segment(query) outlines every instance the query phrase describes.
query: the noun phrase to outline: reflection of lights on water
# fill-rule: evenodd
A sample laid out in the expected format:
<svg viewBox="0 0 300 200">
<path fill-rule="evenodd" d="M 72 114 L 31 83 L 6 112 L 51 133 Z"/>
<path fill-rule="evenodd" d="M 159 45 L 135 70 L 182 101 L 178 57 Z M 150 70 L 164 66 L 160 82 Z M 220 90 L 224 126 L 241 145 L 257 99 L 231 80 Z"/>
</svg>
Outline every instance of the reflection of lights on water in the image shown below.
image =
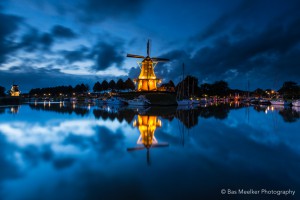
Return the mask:
<svg viewBox="0 0 300 200">
<path fill-rule="evenodd" d="M 37 101 L 35 101 L 34 105 L 37 106 Z"/>
<path fill-rule="evenodd" d="M 271 110 L 274 111 L 274 107 L 272 105 Z"/>
<path fill-rule="evenodd" d="M 50 108 L 51 106 L 50 100 L 48 104 L 49 106 Z"/>
<path fill-rule="evenodd" d="M 91 106 L 89 103 L 87 109 L 90 110 Z"/>
<path fill-rule="evenodd" d="M 73 103 L 72 106 L 73 109 L 77 108 L 76 107 L 75 103 Z"/>
<path fill-rule="evenodd" d="M 266 115 L 268 113 L 268 109 L 266 109 L 265 112 Z"/>
</svg>

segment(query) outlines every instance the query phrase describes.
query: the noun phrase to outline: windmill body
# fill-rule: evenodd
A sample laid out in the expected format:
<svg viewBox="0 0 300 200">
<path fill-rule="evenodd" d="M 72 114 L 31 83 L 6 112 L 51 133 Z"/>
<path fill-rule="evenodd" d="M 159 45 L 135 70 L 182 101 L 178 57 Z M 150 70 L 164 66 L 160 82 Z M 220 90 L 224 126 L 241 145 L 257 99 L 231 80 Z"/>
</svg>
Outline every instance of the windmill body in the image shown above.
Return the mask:
<svg viewBox="0 0 300 200">
<path fill-rule="evenodd" d="M 16 96 L 16 97 L 20 96 L 20 92 L 21 93 L 19 89 L 18 85 L 13 84 L 11 89 L 10 92 L 11 97 L 12 96 Z"/>
<path fill-rule="evenodd" d="M 141 70 L 139 77 L 136 79 L 134 79 L 137 84 L 137 91 L 157 91 L 157 84 L 161 82 L 161 79 L 158 79 L 155 74 L 154 70 L 157 63 L 160 62 L 165 62 L 169 61 L 168 59 L 158 58 L 151 58 L 150 55 L 150 43 L 148 39 L 147 48 L 147 55 L 146 57 L 144 56 L 129 54 L 127 54 L 127 57 L 136 58 L 141 58 L 144 60 L 140 63 L 139 63 Z"/>
</svg>

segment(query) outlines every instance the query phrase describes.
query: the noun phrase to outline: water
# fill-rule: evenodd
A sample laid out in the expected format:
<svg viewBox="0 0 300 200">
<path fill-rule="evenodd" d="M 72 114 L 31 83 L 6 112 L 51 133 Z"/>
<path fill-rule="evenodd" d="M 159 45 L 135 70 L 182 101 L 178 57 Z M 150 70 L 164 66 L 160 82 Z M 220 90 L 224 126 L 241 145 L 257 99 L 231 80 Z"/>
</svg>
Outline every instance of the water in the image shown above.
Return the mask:
<svg viewBox="0 0 300 200">
<path fill-rule="evenodd" d="M 43 199 L 202 199 L 300 199 L 300 131 L 300 112 L 291 108 L 275 107 L 259 107 L 236 105 L 224 105 L 200 107 L 189 110 L 174 107 L 145 109 L 139 108 L 121 108 L 104 106 L 50 103 L 0 107 L 0 199 L 20 199 L 24 200 Z M 270 190 L 295 190 L 295 195 L 233 195 L 221 195 L 221 189 L 234 191 L 239 189 Z"/>
</svg>

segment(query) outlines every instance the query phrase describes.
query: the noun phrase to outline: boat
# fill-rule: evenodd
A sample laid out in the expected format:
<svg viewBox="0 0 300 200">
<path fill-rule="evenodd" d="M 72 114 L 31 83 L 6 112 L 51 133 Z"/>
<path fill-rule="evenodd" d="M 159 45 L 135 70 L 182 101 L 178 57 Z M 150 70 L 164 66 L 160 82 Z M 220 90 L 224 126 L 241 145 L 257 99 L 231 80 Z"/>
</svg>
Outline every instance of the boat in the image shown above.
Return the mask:
<svg viewBox="0 0 300 200">
<path fill-rule="evenodd" d="M 180 85 L 180 89 L 178 89 L 177 96 L 177 102 L 178 106 L 188 105 L 192 105 L 193 101 L 187 98 L 184 98 L 185 95 L 184 90 L 185 89 L 184 82 L 185 81 L 184 78 L 184 62 L 182 68 L 183 68 L 182 77 L 182 85 Z"/>
<path fill-rule="evenodd" d="M 187 99 L 183 99 L 181 100 L 177 100 L 177 102 L 178 106 L 185 105 L 190 105 L 194 102 L 191 100 Z"/>
<path fill-rule="evenodd" d="M 91 98 L 86 98 L 85 101 L 85 103 L 94 103 L 95 101 L 95 99 Z"/>
<path fill-rule="evenodd" d="M 293 101 L 292 104 L 292 105 L 297 107 L 300 106 L 300 100 L 295 100 L 297 101 Z"/>
<path fill-rule="evenodd" d="M 108 104 L 113 105 L 119 105 L 124 104 L 124 100 L 117 97 L 112 97 L 106 100 L 107 105 Z"/>
<path fill-rule="evenodd" d="M 260 98 L 258 103 L 261 105 L 269 105 L 270 103 L 270 101 L 266 99 L 261 98 L 261 100 Z"/>
<path fill-rule="evenodd" d="M 200 104 L 202 102 L 198 99 L 192 99 L 191 102 L 192 100 L 192 104 Z"/>
<path fill-rule="evenodd" d="M 129 104 L 127 105 L 136 106 L 146 106 L 151 104 L 149 100 L 147 98 L 146 99 L 144 95 L 141 95 L 137 98 L 135 98 L 131 100 L 129 100 L 125 101 Z"/>
<path fill-rule="evenodd" d="M 290 103 L 282 99 L 274 99 L 276 100 L 272 100 L 269 102 L 273 105 L 289 105 Z"/>
<path fill-rule="evenodd" d="M 76 97 L 72 97 L 71 99 L 70 97 L 70 102 L 75 103 L 77 102 L 77 98 Z"/>
</svg>

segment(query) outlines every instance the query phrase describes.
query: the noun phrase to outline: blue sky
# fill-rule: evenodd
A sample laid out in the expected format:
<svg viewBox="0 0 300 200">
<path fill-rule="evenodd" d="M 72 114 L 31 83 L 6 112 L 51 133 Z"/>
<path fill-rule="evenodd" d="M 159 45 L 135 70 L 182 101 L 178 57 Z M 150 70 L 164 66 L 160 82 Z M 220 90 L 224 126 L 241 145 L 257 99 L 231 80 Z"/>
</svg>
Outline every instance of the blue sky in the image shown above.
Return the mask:
<svg viewBox="0 0 300 200">
<path fill-rule="evenodd" d="M 137 77 L 139 73 L 136 59 L 126 58 L 127 53 L 146 55 L 146 43 L 149 38 L 152 42 L 151 55 L 168 58 L 172 61 L 168 63 L 160 63 L 155 70 L 157 76 L 166 82 L 171 79 L 176 83 L 180 80 L 182 63 L 186 64 L 185 73 L 198 77 L 200 84 L 205 82 L 210 83 L 221 79 L 227 81 L 231 88 L 246 89 L 247 82 L 250 81 L 250 89 L 263 88 L 279 88 L 283 82 L 289 80 L 300 83 L 300 36 L 300 1 L 292 0 L 287 1 L 279 0 L 270 1 L 264 0 L 233 0 L 229 2 L 220 0 L 208 1 L 201 0 L 193 1 L 166 0 L 161 1 L 131 0 L 133 1 L 113 0 L 108 1 L 100 0 L 21 0 L 5 0 L 0 2 L 0 84 L 8 89 L 13 82 L 20 85 L 20 89 L 26 92 L 32 88 L 62 85 L 73 85 L 83 82 L 92 86 L 97 81 L 123 78 L 124 79 Z"/>
</svg>

